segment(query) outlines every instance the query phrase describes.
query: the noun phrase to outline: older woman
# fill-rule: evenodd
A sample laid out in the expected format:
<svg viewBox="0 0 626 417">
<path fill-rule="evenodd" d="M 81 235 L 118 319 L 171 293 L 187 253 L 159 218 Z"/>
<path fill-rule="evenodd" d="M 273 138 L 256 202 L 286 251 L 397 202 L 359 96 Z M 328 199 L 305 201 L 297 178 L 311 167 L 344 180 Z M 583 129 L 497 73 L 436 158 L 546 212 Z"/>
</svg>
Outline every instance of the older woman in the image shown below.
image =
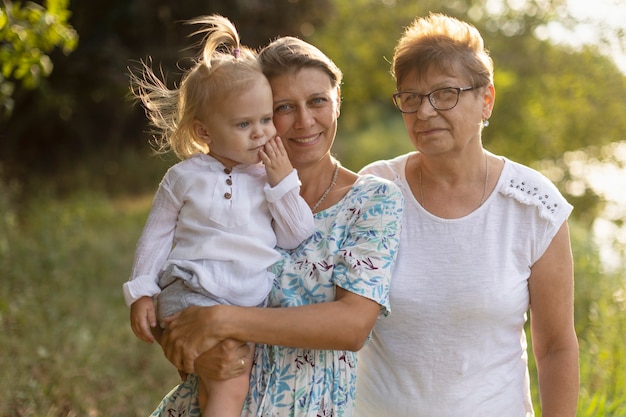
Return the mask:
<svg viewBox="0 0 626 417">
<path fill-rule="evenodd" d="M 370 175 L 360 176 L 343 167 L 330 154 L 335 137 L 339 113 L 341 73 L 331 60 L 311 45 L 296 38 L 284 37 L 273 42 L 260 53 L 260 62 L 272 88 L 274 107 L 274 124 L 293 165 L 297 170 L 302 183 L 301 194 L 314 211 L 315 233 L 295 250 L 283 251 L 283 258 L 274 267 L 277 278 L 269 298 L 269 308 L 251 308 L 228 306 L 189 308 L 171 322 L 161 341 L 167 357 L 179 368 L 191 372 L 198 366 L 220 377 L 233 376 L 243 371 L 246 345 L 230 351 L 231 339 L 258 344 L 252 374 L 249 393 L 243 415 L 272 416 L 352 416 L 356 387 L 356 351 L 364 345 L 378 316 L 387 314 L 389 282 L 398 244 L 403 198 L 398 188 L 392 182 Z M 166 416 L 175 411 L 177 415 L 199 415 L 197 396 L 197 377 L 192 376 L 168 395 L 153 416 Z M 226 352 L 230 359 L 215 368 L 212 355 Z"/>
<path fill-rule="evenodd" d="M 415 152 L 372 164 L 363 170 L 392 180 L 401 187 L 406 201 L 400 247 L 391 287 L 392 315 L 376 323 L 371 340 L 359 354 L 357 412 L 358 417 L 532 416 L 524 325 L 529 308 L 533 352 L 536 359 L 543 416 L 576 416 L 578 385 L 578 345 L 573 323 L 573 266 L 567 223 L 572 208 L 549 180 L 534 170 L 483 149 L 481 135 L 494 107 L 493 65 L 478 31 L 467 23 L 439 14 L 417 19 L 406 30 L 396 46 L 392 69 L 398 91 L 392 97 L 402 116 Z"/>
</svg>

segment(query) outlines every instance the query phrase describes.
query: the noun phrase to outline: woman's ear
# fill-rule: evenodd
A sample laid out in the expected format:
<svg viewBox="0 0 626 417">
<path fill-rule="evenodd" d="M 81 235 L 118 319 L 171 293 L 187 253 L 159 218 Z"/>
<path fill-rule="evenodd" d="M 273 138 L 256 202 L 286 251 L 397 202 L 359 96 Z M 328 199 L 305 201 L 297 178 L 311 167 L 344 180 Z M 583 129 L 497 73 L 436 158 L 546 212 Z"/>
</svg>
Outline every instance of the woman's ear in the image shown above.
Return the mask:
<svg viewBox="0 0 626 417">
<path fill-rule="evenodd" d="M 336 112 L 336 116 L 338 119 L 340 115 L 341 103 L 341 92 L 340 87 L 337 87 L 337 96 L 336 101 L 337 99 L 336 106 L 337 104 Z"/>
<path fill-rule="evenodd" d="M 495 100 L 495 86 L 491 83 L 488 84 L 483 97 L 484 104 L 483 105 L 483 119 L 486 120 L 490 118 L 494 106 Z"/>
<path fill-rule="evenodd" d="M 193 128 L 194 132 L 198 138 L 199 139 L 203 142 L 207 144 L 210 144 L 211 140 L 210 134 L 204 124 L 198 120 L 194 120 L 193 124 Z"/>
</svg>

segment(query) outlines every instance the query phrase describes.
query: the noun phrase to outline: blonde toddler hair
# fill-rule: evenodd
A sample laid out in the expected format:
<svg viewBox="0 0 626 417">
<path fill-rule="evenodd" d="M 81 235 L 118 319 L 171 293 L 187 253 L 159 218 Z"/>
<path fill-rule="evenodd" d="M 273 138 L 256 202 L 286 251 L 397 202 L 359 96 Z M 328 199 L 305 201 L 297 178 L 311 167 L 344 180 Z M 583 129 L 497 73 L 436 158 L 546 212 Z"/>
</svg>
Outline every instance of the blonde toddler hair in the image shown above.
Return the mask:
<svg viewBox="0 0 626 417">
<path fill-rule="evenodd" d="M 219 106 L 229 93 L 243 90 L 263 76 L 255 51 L 241 44 L 236 27 L 226 18 L 220 15 L 200 16 L 186 23 L 202 26 L 190 36 L 202 35 L 202 53 L 194 59 L 194 65 L 184 73 L 178 88 L 169 89 L 146 62 L 142 61 L 137 74 L 130 70 L 131 95 L 142 103 L 154 134 L 156 152 L 165 153 L 172 151 L 180 159 L 185 159 L 197 153 L 209 153 L 208 145 L 198 138 L 194 129 L 194 122 L 198 120 L 204 122 L 208 114 Z"/>
</svg>

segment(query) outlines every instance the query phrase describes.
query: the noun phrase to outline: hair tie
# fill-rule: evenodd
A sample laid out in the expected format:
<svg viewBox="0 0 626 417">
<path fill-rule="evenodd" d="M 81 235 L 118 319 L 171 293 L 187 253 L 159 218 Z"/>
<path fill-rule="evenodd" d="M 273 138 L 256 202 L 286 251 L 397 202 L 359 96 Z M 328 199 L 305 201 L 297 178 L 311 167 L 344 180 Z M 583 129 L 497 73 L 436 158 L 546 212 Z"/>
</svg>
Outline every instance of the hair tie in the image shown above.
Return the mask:
<svg viewBox="0 0 626 417">
<path fill-rule="evenodd" d="M 240 55 L 240 50 L 239 48 L 235 48 L 233 51 L 233 55 L 235 59 L 238 59 Z"/>
</svg>

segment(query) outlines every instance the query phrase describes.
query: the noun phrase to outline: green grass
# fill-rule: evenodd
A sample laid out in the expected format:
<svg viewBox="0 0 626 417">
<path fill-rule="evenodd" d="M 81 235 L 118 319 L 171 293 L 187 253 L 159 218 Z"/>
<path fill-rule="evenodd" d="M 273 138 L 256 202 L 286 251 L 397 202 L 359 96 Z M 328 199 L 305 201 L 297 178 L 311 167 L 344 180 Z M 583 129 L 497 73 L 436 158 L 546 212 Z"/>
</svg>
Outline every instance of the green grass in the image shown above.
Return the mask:
<svg viewBox="0 0 626 417">
<path fill-rule="evenodd" d="M 128 326 L 128 309 L 124 303 L 121 288 L 130 271 L 134 248 L 147 214 L 151 197 L 150 192 L 131 197 L 113 197 L 102 191 L 86 191 L 82 188 L 59 197 L 54 189 L 43 187 L 36 198 L 22 199 L 20 188 L 0 182 L 0 376 L 0 417 L 33 416 L 147 416 L 156 406 L 161 398 L 178 380 L 178 375 L 163 356 L 160 348 L 137 340 Z M 626 417 L 626 311 L 624 271 L 604 272 L 588 229 L 572 224 L 572 235 L 576 269 L 576 319 L 581 351 L 581 389 L 578 417 Z M 538 404 L 534 373 L 531 368 L 536 408 Z M 379 135 L 375 132 L 371 136 L 373 141 Z"/>
<path fill-rule="evenodd" d="M 2 276 L 0 283 L 0 367 L 0 416 L 146 416 L 157 405 L 159 400 L 178 380 L 177 373 L 164 357 L 159 347 L 138 341 L 131 332 L 128 323 L 128 310 L 123 301 L 121 285 L 127 278 L 132 260 L 133 249 L 143 223 L 149 201 L 110 201 L 102 196 L 85 194 L 62 201 L 34 200 L 18 212 L 3 202 L 0 221 L 0 269 Z"/>
</svg>

